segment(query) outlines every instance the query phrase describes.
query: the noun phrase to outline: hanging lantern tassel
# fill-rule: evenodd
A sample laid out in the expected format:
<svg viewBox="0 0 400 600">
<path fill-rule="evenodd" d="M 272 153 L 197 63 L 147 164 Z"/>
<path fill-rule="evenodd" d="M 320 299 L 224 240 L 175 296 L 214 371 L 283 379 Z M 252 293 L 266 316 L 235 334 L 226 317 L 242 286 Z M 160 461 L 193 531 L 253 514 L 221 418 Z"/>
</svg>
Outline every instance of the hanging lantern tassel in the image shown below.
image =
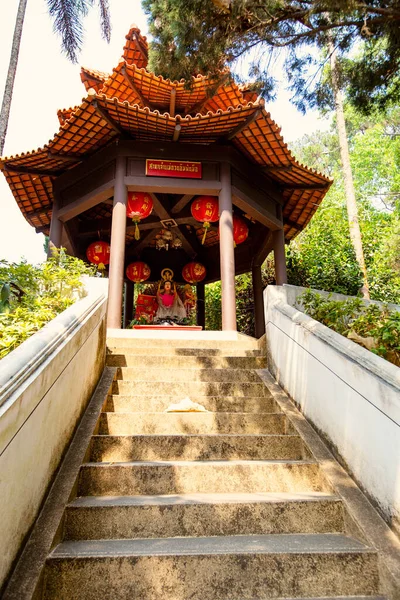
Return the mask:
<svg viewBox="0 0 400 600">
<path fill-rule="evenodd" d="M 204 231 L 204 232 L 201 244 L 204 245 L 206 238 L 208 229 L 210 228 L 210 223 L 206 221 L 203 225 Z"/>
<path fill-rule="evenodd" d="M 100 262 L 98 265 L 98 270 L 101 271 L 105 270 L 105 266 L 104 263 Z"/>
<path fill-rule="evenodd" d="M 140 238 L 140 231 L 138 225 L 139 221 L 134 219 L 133 220 L 133 221 L 135 225 L 135 230 L 134 237 L 137 242 Z"/>
</svg>

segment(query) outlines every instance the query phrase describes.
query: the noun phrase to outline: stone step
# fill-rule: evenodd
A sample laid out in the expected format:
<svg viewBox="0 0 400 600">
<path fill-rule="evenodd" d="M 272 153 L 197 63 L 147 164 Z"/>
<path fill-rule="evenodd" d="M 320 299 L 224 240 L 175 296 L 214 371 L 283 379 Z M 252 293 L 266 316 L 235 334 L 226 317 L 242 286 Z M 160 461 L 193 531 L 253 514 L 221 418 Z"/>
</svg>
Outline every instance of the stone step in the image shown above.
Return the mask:
<svg viewBox="0 0 400 600">
<path fill-rule="evenodd" d="M 171 371 L 171 380 L 161 382 L 143 381 L 136 382 L 132 381 L 114 381 L 112 387 L 112 393 L 115 394 L 127 395 L 131 394 L 138 395 L 174 395 L 178 400 L 186 397 L 199 396 L 232 396 L 234 395 L 242 397 L 249 396 L 253 397 L 272 396 L 263 382 L 258 383 L 230 382 L 197 382 L 187 381 L 173 382 L 173 372 Z"/>
<path fill-rule="evenodd" d="M 214 356 L 200 355 L 196 356 L 158 355 L 125 354 L 120 354 L 107 355 L 107 366 L 113 366 L 124 367 L 147 368 L 153 367 L 162 368 L 170 368 L 177 369 L 182 367 L 187 368 L 219 369 L 228 368 L 255 369 L 266 368 L 266 357 L 257 356 L 252 357 L 242 356 Z"/>
<path fill-rule="evenodd" d="M 166 348 L 163 346 L 154 345 L 146 347 L 133 345 L 111 345 L 107 341 L 107 359 L 112 356 L 137 356 L 142 358 L 149 357 L 178 357 L 184 357 L 219 358 L 232 357 L 243 358 L 254 357 L 265 358 L 265 353 L 258 349 L 244 348 L 231 345 L 221 349 L 212 347 L 200 348 L 202 347 L 178 347 L 170 346 Z"/>
<path fill-rule="evenodd" d="M 287 419 L 283 413 L 222 413 L 200 412 L 162 413 L 138 413 L 130 412 L 124 413 L 104 412 L 100 414 L 98 434 L 103 435 L 132 435 L 153 434 L 157 435 L 180 434 L 285 434 L 287 430 L 286 425 Z"/>
<path fill-rule="evenodd" d="M 241 338 L 220 340 L 214 339 L 202 339 L 202 336 L 197 334 L 195 338 L 187 339 L 177 336 L 176 337 L 167 335 L 156 337 L 142 336 L 144 337 L 108 337 L 106 344 L 108 348 L 149 348 L 166 349 L 168 352 L 171 348 L 182 349 L 210 349 L 216 351 L 220 351 L 239 350 L 243 351 L 252 350 L 259 350 L 259 345 L 257 340 L 248 336 L 239 336 Z"/>
<path fill-rule="evenodd" d="M 220 435 L 144 435 L 128 436 L 100 435 L 92 437 L 90 449 L 90 462 L 114 462 L 137 461 L 172 460 L 257 460 L 300 460 L 308 457 L 301 438 L 293 435 Z"/>
<path fill-rule="evenodd" d="M 356 596 L 352 595 L 350 596 L 344 596 L 346 597 L 340 596 L 341 597 L 335 596 L 326 597 L 312 598 L 297 598 L 296 600 L 390 600 L 384 596 L 373 595 L 363 596 Z M 285 598 L 284 600 L 294 600 L 293 598 Z M 282 600 L 284 599 L 280 599 L 278 600 Z"/>
<path fill-rule="evenodd" d="M 216 600 L 288 597 L 364 595 L 378 594 L 378 570 L 376 553 L 356 540 L 340 534 L 284 534 L 274 535 L 121 540 L 81 541 L 66 541 L 56 547 L 48 558 L 45 577 L 46 584 L 44 600 L 96 600 L 100 598 L 118 600 L 129 598 L 141 600 L 202 600 L 209 598 Z"/>
<path fill-rule="evenodd" d="M 315 492 L 300 494 L 199 494 L 172 496 L 123 496 L 79 497 L 67 506 L 64 533 L 64 539 L 113 539 L 207 536 L 296 533 L 338 533 L 344 531 L 343 510 L 342 502 L 338 497 L 322 493 Z"/>
<path fill-rule="evenodd" d="M 294 461 L 285 461 L 232 460 L 228 461 L 138 461 L 115 463 L 86 463 L 82 465 L 79 478 L 78 496 L 97 495 L 157 495 L 199 493 L 228 493 L 289 492 L 332 491 L 320 471 L 318 464 L 310 460 Z"/>
<path fill-rule="evenodd" d="M 272 412 L 278 412 L 276 403 L 271 396 L 260 397 L 212 396 L 195 396 L 191 395 L 190 398 L 193 402 L 201 404 L 205 409 L 211 412 L 245 412 L 249 413 Z M 171 404 L 175 404 L 184 397 L 174 395 L 152 395 L 145 396 L 139 395 L 134 395 L 122 396 L 117 394 L 108 396 L 105 410 L 109 412 L 164 412 Z"/>
<path fill-rule="evenodd" d="M 136 383 L 143 382 L 165 382 L 170 381 L 174 385 L 179 382 L 243 382 L 260 383 L 261 381 L 259 376 L 255 370 L 226 368 L 227 369 L 203 369 L 202 367 L 190 368 L 184 368 L 183 364 L 180 369 L 148 367 L 117 367 L 116 376 L 118 380 L 131 381 Z"/>
</svg>

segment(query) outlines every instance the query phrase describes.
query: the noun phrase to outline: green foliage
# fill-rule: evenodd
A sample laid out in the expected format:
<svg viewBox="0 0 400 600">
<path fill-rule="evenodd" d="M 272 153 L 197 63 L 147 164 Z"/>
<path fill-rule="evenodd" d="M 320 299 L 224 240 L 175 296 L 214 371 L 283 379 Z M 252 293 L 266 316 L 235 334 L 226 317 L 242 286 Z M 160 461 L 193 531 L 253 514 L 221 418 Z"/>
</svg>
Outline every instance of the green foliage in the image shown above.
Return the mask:
<svg viewBox="0 0 400 600">
<path fill-rule="evenodd" d="M 334 196 L 330 196 L 324 202 L 304 232 L 297 237 L 290 245 L 287 250 L 288 282 L 294 285 L 313 288 L 350 295 L 357 295 L 362 285 L 362 277 L 350 239 L 348 227 L 346 209 L 343 203 L 338 201 Z"/>
<path fill-rule="evenodd" d="M 330 296 L 324 297 L 310 290 L 308 290 L 298 298 L 302 303 L 307 314 L 344 336 L 349 337 L 378 355 L 389 360 L 395 364 L 400 365 L 400 312 L 389 311 L 388 307 L 371 304 L 367 306 L 358 298 L 342 301 L 332 300 Z"/>
<path fill-rule="evenodd" d="M 225 65 L 232 66 L 244 55 L 251 63 L 249 74 L 266 99 L 273 99 L 276 82 L 271 73 L 271 67 L 279 56 L 284 62 L 283 69 L 294 93 L 294 101 L 303 112 L 309 106 L 319 106 L 331 102 L 330 86 L 326 85 L 325 64 L 328 56 L 319 50 L 327 47 L 329 37 L 339 55 L 342 82 L 347 84 L 352 102 L 367 111 L 375 105 L 381 108 L 400 99 L 400 39 L 399 35 L 400 11 L 398 0 L 359 2 L 344 0 L 301 0 L 249 2 L 245 0 L 191 0 L 141 0 L 148 17 L 153 41 L 151 45 L 151 68 L 160 74 L 178 80 L 182 77 L 189 80 L 192 75 L 205 72 L 212 77 L 221 78 L 221 70 Z"/>
<path fill-rule="evenodd" d="M 222 329 L 221 302 L 221 282 L 219 281 L 205 285 L 205 306 L 206 326 L 206 330 L 215 330 L 217 331 Z"/>
<path fill-rule="evenodd" d="M 246 273 L 236 277 L 236 298 L 237 320 L 238 331 L 251 336 L 255 336 L 254 307 L 254 302 L 252 278 L 251 273 Z M 221 282 L 217 282 L 206 285 L 205 294 L 206 330 L 222 330 L 221 303 Z M 265 264 L 262 276 L 264 286 L 273 281 L 271 274 L 273 267 L 269 261 Z"/>
<path fill-rule="evenodd" d="M 68 255 L 62 250 L 57 252 L 46 262 L 37 266 L 31 265 L 24 261 L 20 263 L 9 263 L 5 261 L 0 261 L 0 286 L 1 292 L 0 315 L 0 359 L 5 356 L 74 302 L 74 295 L 82 286 L 80 279 L 82 275 L 95 275 L 94 269 L 78 259 Z"/>
<path fill-rule="evenodd" d="M 400 111 L 394 108 L 384 114 L 376 113 L 368 118 L 362 117 L 347 106 L 346 119 L 348 124 L 349 142 L 355 189 L 359 210 L 360 223 L 371 298 L 377 300 L 399 303 L 400 299 L 400 150 Z M 338 149 L 337 133 L 333 130 L 304 137 L 293 146 L 295 155 L 302 161 L 319 170 L 327 170 L 334 179 L 334 183 L 308 226 L 288 247 L 287 254 L 289 283 L 356 296 L 361 284 L 361 277 L 349 236 L 344 186 Z"/>
</svg>

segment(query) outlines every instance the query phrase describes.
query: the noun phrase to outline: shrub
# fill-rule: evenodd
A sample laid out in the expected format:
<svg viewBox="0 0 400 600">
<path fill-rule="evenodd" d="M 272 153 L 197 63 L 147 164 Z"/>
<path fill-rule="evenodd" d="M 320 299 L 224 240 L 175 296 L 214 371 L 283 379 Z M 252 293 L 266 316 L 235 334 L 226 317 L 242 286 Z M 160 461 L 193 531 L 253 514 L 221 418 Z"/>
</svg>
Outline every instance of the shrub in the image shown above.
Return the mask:
<svg viewBox="0 0 400 600">
<path fill-rule="evenodd" d="M 390 311 L 387 305 L 380 306 L 376 304 L 365 305 L 359 297 L 343 301 L 332 300 L 331 296 L 325 297 L 311 290 L 308 290 L 298 298 L 302 303 L 307 314 L 337 332 L 363 346 L 380 356 L 399 366 L 400 366 L 400 312 Z"/>
<path fill-rule="evenodd" d="M 0 262 L 0 359 L 5 356 L 74 302 L 74 294 L 83 286 L 80 279 L 82 275 L 95 275 L 95 270 L 79 259 L 67 255 L 63 249 L 54 253 L 52 257 L 43 264 L 35 266 L 23 261 L 19 263 L 10 263 L 4 260 Z"/>
</svg>

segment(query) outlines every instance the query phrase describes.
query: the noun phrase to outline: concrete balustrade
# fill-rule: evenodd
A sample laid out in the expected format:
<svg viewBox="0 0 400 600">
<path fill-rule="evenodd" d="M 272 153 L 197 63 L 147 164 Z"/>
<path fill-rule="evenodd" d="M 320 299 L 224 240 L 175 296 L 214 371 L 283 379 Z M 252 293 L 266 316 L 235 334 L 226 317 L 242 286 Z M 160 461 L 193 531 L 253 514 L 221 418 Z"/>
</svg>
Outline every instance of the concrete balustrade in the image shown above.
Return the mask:
<svg viewBox="0 0 400 600">
<path fill-rule="evenodd" d="M 0 532 L 1 545 L 0 562 L 0 590 L 17 554 L 37 515 L 52 479 L 74 431 L 99 379 L 105 360 L 107 279 L 86 278 L 85 283 L 86 297 L 79 300 L 2 360 L 0 364 L 0 489 L 1 507 Z"/>
<path fill-rule="evenodd" d="M 264 298 L 268 363 L 268 368 L 279 383 L 295 401 L 306 417 L 331 444 L 358 482 L 376 504 L 388 522 L 395 528 L 400 529 L 400 369 L 387 361 L 324 326 L 303 313 L 298 298 L 306 289 L 289 285 L 279 286 L 268 286 L 264 292 Z M 334 299 L 345 300 L 347 296 L 332 294 Z M 400 310 L 399 306 L 391 305 L 395 309 Z"/>
</svg>

